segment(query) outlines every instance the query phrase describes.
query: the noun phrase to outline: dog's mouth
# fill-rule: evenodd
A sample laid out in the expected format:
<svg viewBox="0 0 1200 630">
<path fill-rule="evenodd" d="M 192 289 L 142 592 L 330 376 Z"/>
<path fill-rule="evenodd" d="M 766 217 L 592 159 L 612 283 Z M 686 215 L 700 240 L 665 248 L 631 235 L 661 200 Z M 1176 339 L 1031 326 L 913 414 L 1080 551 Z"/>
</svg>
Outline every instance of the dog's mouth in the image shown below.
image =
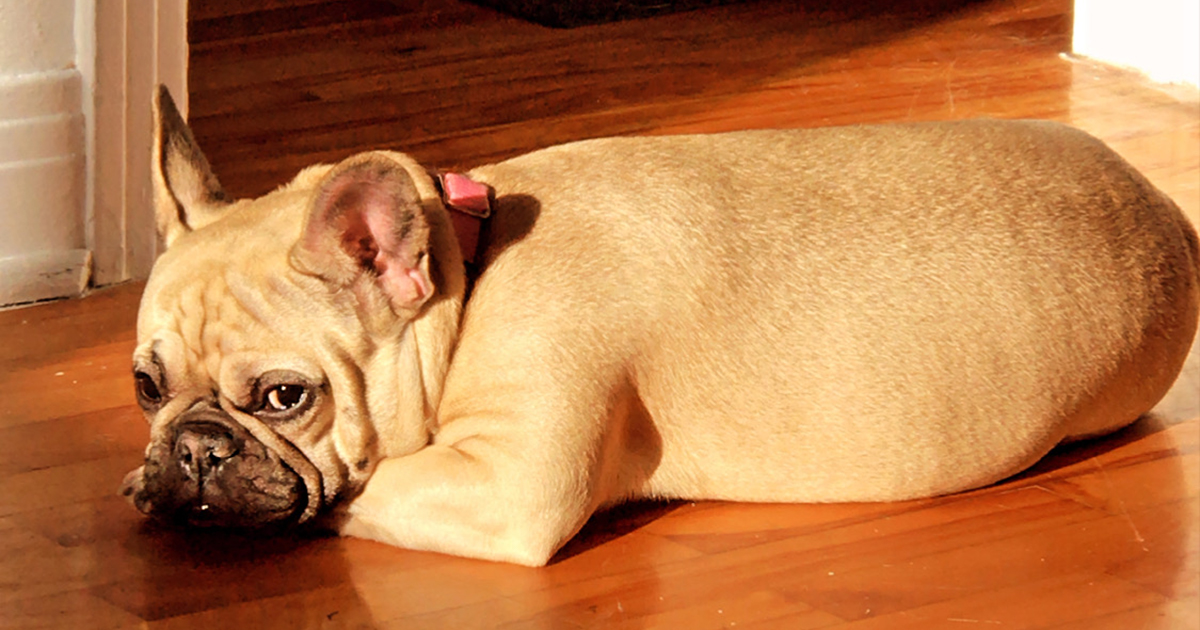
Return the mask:
<svg viewBox="0 0 1200 630">
<path fill-rule="evenodd" d="M 150 445 L 144 466 L 128 475 L 121 490 L 140 511 L 159 520 L 196 527 L 215 527 L 257 530 L 283 528 L 301 523 L 311 517 L 320 508 L 321 492 L 311 492 L 310 483 L 288 463 L 278 448 L 272 448 L 257 438 L 221 410 L 205 409 L 185 414 L 175 421 L 172 428 Z M 312 465 L 300 454 L 301 465 Z M 290 459 L 297 459 L 297 453 L 288 453 Z"/>
</svg>

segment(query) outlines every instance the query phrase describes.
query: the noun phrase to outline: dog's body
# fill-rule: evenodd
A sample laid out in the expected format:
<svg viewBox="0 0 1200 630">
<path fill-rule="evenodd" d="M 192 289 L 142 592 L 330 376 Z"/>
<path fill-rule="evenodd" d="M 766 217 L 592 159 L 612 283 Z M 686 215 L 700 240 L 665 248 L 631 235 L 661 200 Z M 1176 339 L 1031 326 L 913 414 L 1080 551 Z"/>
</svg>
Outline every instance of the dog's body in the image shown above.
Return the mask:
<svg viewBox="0 0 1200 630">
<path fill-rule="evenodd" d="M 876 501 L 931 496 L 990 484 L 1026 468 L 1057 444 L 1123 427 L 1151 408 L 1172 384 L 1195 332 L 1200 275 L 1195 232 L 1171 202 L 1099 141 L 1051 123 L 971 122 L 588 141 L 543 150 L 469 173 L 496 191 L 481 274 L 463 308 L 466 285 L 460 253 L 435 185 L 425 170 L 400 154 L 374 153 L 303 172 L 291 185 L 257 200 L 227 203 L 167 98 L 158 147 L 160 229 L 169 245 L 147 288 L 139 321 L 138 380 L 153 429 L 146 466 L 128 477 L 126 491 L 145 512 L 235 524 L 305 520 L 324 513 L 340 531 L 404 546 L 530 564 L 543 564 L 598 508 L 642 497 L 772 501 Z"/>
</svg>

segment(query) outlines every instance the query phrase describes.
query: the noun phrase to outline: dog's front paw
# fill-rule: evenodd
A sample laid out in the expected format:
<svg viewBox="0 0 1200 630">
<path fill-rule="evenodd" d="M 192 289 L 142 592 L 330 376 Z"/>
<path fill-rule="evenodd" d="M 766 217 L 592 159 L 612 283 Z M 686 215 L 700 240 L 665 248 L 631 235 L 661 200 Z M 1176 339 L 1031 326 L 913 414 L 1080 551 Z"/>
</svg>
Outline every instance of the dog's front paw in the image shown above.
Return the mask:
<svg viewBox="0 0 1200 630">
<path fill-rule="evenodd" d="M 119 488 L 118 493 L 129 501 L 131 505 L 144 513 L 148 513 L 150 507 L 145 497 L 144 488 L 144 466 L 141 466 L 129 472 L 124 478 Z"/>
</svg>

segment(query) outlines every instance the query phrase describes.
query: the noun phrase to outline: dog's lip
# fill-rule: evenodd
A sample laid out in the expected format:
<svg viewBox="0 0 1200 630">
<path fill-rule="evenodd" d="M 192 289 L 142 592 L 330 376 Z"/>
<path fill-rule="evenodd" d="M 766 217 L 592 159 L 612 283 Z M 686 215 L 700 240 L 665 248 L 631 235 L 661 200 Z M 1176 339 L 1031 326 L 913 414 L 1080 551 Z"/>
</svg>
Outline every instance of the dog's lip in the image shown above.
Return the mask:
<svg viewBox="0 0 1200 630">
<path fill-rule="evenodd" d="M 319 468 L 309 459 L 307 455 L 288 439 L 268 428 L 285 448 L 281 449 L 269 444 L 264 445 L 279 458 L 279 463 L 297 478 L 302 489 L 301 499 L 288 509 L 289 515 L 279 520 L 294 520 L 295 524 L 301 524 L 312 519 L 321 510 L 323 503 L 323 478 Z"/>
<path fill-rule="evenodd" d="M 198 500 L 185 509 L 184 519 L 189 525 L 204 527 L 217 526 L 217 515 L 208 503 Z"/>
<path fill-rule="evenodd" d="M 268 528 L 285 527 L 302 523 L 301 515 L 305 512 L 309 501 L 306 493 L 300 493 L 298 500 L 277 509 L 262 511 L 256 514 L 255 522 L 241 522 L 237 520 L 238 512 L 226 512 L 210 503 L 204 498 L 202 489 L 192 500 L 176 509 L 172 520 L 180 521 L 192 526 L 211 528 L 227 527 L 235 529 L 252 530 Z M 300 476 L 296 475 L 299 487 L 304 485 Z"/>
<path fill-rule="evenodd" d="M 320 511 L 324 503 L 323 476 L 320 470 L 299 447 L 264 423 L 263 427 L 278 443 L 262 443 L 277 456 L 281 465 L 298 478 L 303 489 L 303 501 L 297 501 L 297 505 L 289 518 L 294 518 L 297 525 L 301 524 L 314 518 Z M 250 427 L 243 424 L 252 434 L 262 441 Z"/>
<path fill-rule="evenodd" d="M 298 505 L 294 505 L 287 508 L 264 513 L 264 518 L 259 522 L 250 524 L 229 522 L 226 517 L 208 504 L 201 501 L 197 501 L 191 505 L 177 513 L 176 520 L 182 521 L 191 526 L 206 528 L 228 528 L 246 530 L 253 530 L 278 527 L 284 527 L 300 523 L 297 516 L 301 511 Z"/>
<path fill-rule="evenodd" d="M 324 503 L 323 476 L 320 470 L 299 447 L 286 437 L 254 415 L 242 411 L 222 408 L 219 412 L 225 422 L 237 424 L 277 457 L 281 465 L 298 477 L 303 488 L 303 499 L 289 509 L 289 515 L 282 518 L 281 521 L 294 519 L 296 524 L 301 524 L 314 518 L 320 511 Z M 210 519 L 211 515 L 206 515 L 202 518 Z"/>
</svg>

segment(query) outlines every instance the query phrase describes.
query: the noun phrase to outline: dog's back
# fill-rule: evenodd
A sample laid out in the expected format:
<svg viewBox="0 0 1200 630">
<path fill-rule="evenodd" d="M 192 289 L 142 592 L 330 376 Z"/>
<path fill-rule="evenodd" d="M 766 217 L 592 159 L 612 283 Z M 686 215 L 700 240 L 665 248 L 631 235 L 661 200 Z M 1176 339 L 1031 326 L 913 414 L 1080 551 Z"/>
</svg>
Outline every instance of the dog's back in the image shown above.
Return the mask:
<svg viewBox="0 0 1200 630">
<path fill-rule="evenodd" d="M 1060 124 L 981 122 L 743 133 L 718 136 L 596 140 L 557 147 L 477 170 L 475 176 L 496 188 L 500 206 L 490 263 L 468 307 L 459 357 L 477 385 L 492 356 L 515 353 L 564 379 L 605 374 L 621 387 L 565 386 L 620 423 L 600 458 L 620 462 L 605 479 L 607 502 L 644 495 L 779 501 L 888 500 L 943 493 L 983 485 L 1021 471 L 1061 441 L 1118 429 L 1148 411 L 1174 381 L 1196 328 L 1199 262 L 1194 231 L 1172 203 L 1101 142 Z M 453 369 L 447 395 L 454 399 Z"/>
</svg>

